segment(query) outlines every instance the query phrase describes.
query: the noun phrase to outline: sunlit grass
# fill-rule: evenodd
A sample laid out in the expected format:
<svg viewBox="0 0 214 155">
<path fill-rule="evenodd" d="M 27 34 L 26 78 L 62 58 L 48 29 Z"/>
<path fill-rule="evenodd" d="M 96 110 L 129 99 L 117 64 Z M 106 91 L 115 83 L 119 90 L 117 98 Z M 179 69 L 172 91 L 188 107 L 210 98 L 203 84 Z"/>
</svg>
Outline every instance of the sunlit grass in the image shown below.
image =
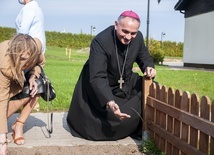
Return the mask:
<svg viewBox="0 0 214 155">
<path fill-rule="evenodd" d="M 84 64 L 88 57 L 88 53 L 78 52 L 72 51 L 72 52 L 70 56 L 70 59 L 68 54 L 66 55 L 65 49 L 61 48 L 59 48 L 49 47 L 45 54 L 46 58 L 46 64 L 44 69 L 46 73 L 51 80 L 54 86 L 57 96 L 55 100 L 53 102 L 53 110 L 58 111 L 67 111 L 69 107 L 74 88 L 77 81 L 80 73 Z M 40 110 L 45 110 L 46 108 L 46 104 L 48 104 L 41 99 L 40 99 L 39 103 L 41 103 Z"/>
<path fill-rule="evenodd" d="M 157 75 L 155 79 L 156 80 L 162 85 L 164 85 L 168 87 L 171 87 L 175 89 L 180 89 L 183 91 L 188 91 L 192 94 L 195 93 L 199 95 L 200 97 L 204 96 L 208 96 L 212 101 L 214 98 L 214 84 L 213 86 L 214 80 L 214 72 L 209 72 L 202 70 L 174 70 L 170 69 L 168 70 L 159 68 L 158 70 L 157 68 Z"/>
</svg>

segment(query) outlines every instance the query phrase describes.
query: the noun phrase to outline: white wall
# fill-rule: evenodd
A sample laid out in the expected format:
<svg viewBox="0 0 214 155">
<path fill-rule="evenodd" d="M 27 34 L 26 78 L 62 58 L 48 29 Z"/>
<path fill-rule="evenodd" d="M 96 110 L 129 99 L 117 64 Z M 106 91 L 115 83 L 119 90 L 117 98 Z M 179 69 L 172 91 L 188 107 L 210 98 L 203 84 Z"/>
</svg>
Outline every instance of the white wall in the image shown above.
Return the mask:
<svg viewBox="0 0 214 155">
<path fill-rule="evenodd" d="M 184 43 L 184 47 L 183 62 L 185 63 L 204 64 L 214 64 L 214 11 L 208 13 L 195 16 L 187 18 L 185 18 L 185 24 Z"/>
</svg>

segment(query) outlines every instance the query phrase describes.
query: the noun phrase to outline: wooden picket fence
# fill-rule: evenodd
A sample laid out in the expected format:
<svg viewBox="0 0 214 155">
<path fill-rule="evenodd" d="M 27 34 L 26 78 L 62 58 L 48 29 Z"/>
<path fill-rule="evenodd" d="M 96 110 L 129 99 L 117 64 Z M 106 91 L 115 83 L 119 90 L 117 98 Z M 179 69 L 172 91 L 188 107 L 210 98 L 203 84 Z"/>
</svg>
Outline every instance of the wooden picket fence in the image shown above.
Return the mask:
<svg viewBox="0 0 214 155">
<path fill-rule="evenodd" d="M 152 80 L 144 79 L 143 108 L 143 130 L 148 131 L 151 138 L 154 139 L 156 144 L 160 150 L 164 152 L 168 155 L 214 155 L 214 99 L 212 103 L 208 97 L 204 96 L 200 99 L 196 93 L 191 95 L 188 91 L 175 90 L 172 88 L 167 88 L 158 84 L 152 83 Z"/>
</svg>

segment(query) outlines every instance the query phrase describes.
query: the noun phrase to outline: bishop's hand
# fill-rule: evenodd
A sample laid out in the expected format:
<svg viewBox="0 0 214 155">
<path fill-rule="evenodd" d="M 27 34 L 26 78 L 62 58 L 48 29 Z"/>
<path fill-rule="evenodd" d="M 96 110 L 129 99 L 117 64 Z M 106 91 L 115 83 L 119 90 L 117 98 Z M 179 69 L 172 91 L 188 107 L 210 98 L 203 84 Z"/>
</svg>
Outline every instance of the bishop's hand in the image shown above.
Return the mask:
<svg viewBox="0 0 214 155">
<path fill-rule="evenodd" d="M 156 70 L 155 69 L 151 67 L 147 67 L 144 73 L 145 76 L 151 79 L 156 76 Z"/>
<path fill-rule="evenodd" d="M 109 101 L 111 102 L 108 102 L 106 108 L 108 108 L 112 110 L 115 115 L 116 116 L 120 119 L 123 120 L 121 119 L 126 119 L 131 117 L 131 116 L 125 113 L 121 113 L 119 106 L 113 101 Z"/>
</svg>

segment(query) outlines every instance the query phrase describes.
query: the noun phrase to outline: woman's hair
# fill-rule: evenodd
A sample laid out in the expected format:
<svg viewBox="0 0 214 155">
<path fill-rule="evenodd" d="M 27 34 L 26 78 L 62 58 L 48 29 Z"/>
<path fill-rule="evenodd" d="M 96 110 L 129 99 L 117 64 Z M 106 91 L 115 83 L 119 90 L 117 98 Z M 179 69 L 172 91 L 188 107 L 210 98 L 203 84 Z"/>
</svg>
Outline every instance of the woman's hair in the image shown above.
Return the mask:
<svg viewBox="0 0 214 155">
<path fill-rule="evenodd" d="M 41 53 L 41 51 L 39 50 L 37 45 L 35 41 L 30 35 L 26 34 L 17 34 L 9 43 L 9 47 L 7 51 L 7 54 L 10 56 L 11 60 L 11 67 L 14 80 L 15 80 L 18 82 L 23 81 L 24 76 L 22 74 L 23 66 L 27 64 L 30 68 L 34 67 L 36 64 L 39 58 L 39 56 Z M 28 52 L 29 56 L 25 62 L 25 64 L 21 63 L 22 56 L 24 52 Z"/>
</svg>

